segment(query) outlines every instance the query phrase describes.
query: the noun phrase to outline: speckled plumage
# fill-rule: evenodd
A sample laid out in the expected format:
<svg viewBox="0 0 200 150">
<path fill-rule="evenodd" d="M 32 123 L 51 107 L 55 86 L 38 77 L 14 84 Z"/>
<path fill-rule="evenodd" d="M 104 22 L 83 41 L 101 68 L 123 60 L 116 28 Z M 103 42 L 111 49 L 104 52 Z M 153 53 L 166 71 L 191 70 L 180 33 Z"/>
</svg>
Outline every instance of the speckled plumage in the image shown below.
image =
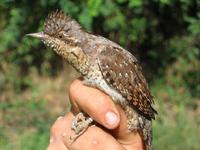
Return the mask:
<svg viewBox="0 0 200 150">
<path fill-rule="evenodd" d="M 156 111 L 152 107 L 153 102 L 153 98 L 150 93 L 147 83 L 142 73 L 141 68 L 138 64 L 137 60 L 134 56 L 117 44 L 105 38 L 100 36 L 96 36 L 92 34 L 85 32 L 77 22 L 66 15 L 63 12 L 57 11 L 49 14 L 45 21 L 44 28 L 44 32 L 42 32 L 42 40 L 47 46 L 52 48 L 56 52 L 68 61 L 77 71 L 81 73 L 85 80 L 84 83 L 89 86 L 97 88 L 105 92 L 112 98 L 114 102 L 120 104 L 124 110 L 127 116 L 127 125 L 129 131 L 139 131 L 143 135 L 146 146 L 146 149 L 151 150 L 151 141 L 152 137 L 151 132 L 151 120 L 155 118 Z M 85 127 L 81 126 L 82 131 L 89 127 L 87 122 Z M 76 132 L 77 124 L 72 127 Z M 76 117 L 76 119 L 73 123 L 78 122 Z"/>
</svg>

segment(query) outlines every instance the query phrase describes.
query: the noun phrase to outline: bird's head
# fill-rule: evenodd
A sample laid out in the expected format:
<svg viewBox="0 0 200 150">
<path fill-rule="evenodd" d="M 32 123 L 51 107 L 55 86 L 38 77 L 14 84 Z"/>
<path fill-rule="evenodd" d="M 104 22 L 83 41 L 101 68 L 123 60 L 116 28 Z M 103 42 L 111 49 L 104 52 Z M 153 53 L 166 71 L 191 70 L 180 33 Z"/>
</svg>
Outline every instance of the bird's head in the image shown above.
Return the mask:
<svg viewBox="0 0 200 150">
<path fill-rule="evenodd" d="M 31 36 L 40 39 L 44 42 L 44 44 L 51 48 L 59 54 L 60 54 L 64 53 L 61 51 L 66 50 L 64 51 L 69 50 L 71 49 L 79 43 L 80 43 L 82 30 L 80 25 L 74 20 L 69 16 L 64 14 L 62 11 L 57 11 L 50 13 L 47 17 L 44 24 L 44 29 L 42 32 L 26 34 L 29 36 Z"/>
</svg>

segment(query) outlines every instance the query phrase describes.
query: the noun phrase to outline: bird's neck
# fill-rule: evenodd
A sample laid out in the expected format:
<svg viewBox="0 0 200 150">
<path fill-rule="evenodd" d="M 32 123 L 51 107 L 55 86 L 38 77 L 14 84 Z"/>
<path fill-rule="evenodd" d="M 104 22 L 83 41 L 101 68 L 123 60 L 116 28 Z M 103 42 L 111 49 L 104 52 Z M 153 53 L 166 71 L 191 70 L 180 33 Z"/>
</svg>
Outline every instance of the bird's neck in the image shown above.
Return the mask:
<svg viewBox="0 0 200 150">
<path fill-rule="evenodd" d="M 59 48 L 55 50 L 57 54 L 58 53 L 61 56 L 70 64 L 80 73 L 84 76 L 85 75 L 86 75 L 89 69 L 89 60 L 88 56 L 84 53 L 81 47 L 82 46 L 77 45 L 63 44 L 63 45 L 59 47 Z"/>
</svg>

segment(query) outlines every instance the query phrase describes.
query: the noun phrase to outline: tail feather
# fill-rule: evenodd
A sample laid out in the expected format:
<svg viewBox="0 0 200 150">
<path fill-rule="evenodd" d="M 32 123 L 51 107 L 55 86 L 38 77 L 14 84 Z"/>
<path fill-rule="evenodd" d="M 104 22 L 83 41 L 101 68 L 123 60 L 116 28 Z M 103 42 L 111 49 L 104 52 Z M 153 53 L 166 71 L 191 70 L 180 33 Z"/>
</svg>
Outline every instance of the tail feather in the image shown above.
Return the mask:
<svg viewBox="0 0 200 150">
<path fill-rule="evenodd" d="M 144 139 L 144 142 L 145 150 L 152 150 L 152 122 L 150 120 L 146 119 L 145 118 L 145 122 L 142 130 L 142 134 Z"/>
</svg>

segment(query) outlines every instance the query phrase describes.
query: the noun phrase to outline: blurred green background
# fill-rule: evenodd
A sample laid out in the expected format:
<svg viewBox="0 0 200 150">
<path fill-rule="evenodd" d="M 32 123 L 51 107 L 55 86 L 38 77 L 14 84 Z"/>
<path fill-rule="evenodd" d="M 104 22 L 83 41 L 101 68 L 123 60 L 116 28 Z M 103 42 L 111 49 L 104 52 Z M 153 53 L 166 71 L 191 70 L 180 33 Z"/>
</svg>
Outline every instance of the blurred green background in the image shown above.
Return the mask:
<svg viewBox="0 0 200 150">
<path fill-rule="evenodd" d="M 51 50 L 46 48 L 40 41 L 32 38 L 25 37 L 25 33 L 36 32 L 42 30 L 45 17 L 52 10 L 60 9 L 69 14 L 83 25 L 85 29 L 104 36 L 120 44 L 134 54 L 140 61 L 149 83 L 156 102 L 155 107 L 159 114 L 153 124 L 154 129 L 154 139 L 153 144 L 156 150 L 200 150 L 200 0 L 88 0 L 37 0 L 33 1 L 23 0 L 1 0 L 0 3 L 0 149 L 5 150 L 39 150 L 45 149 L 49 142 L 49 131 L 51 126 L 57 117 L 66 113 L 69 109 L 68 99 L 66 90 L 72 80 L 79 76 L 73 69 Z"/>
</svg>

